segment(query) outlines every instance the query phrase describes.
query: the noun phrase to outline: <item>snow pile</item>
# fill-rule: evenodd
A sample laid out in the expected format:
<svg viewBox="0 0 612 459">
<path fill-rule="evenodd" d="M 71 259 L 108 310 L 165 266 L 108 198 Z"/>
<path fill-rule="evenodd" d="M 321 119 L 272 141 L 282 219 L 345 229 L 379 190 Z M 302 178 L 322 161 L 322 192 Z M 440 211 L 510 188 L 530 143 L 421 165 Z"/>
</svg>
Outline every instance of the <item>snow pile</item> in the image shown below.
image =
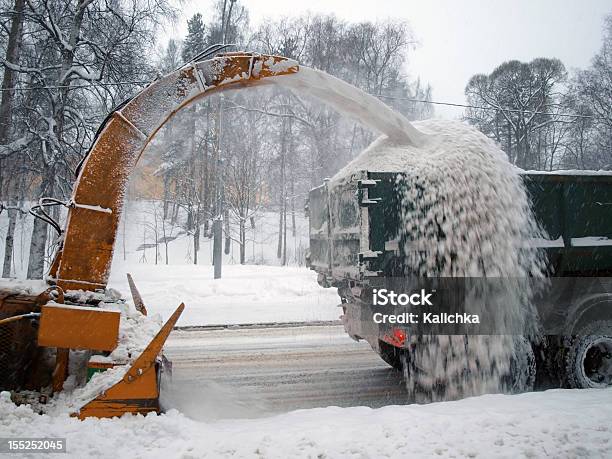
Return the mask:
<svg viewBox="0 0 612 459">
<path fill-rule="evenodd" d="M 0 278 L 0 289 L 4 289 L 11 290 L 24 295 L 38 295 L 46 290 L 49 286 L 45 281 L 41 280 L 20 280 L 16 279 Z"/>
<path fill-rule="evenodd" d="M 160 314 L 152 314 L 145 316 L 136 310 L 134 306 L 124 303 L 103 303 L 99 306 L 104 309 L 113 310 L 117 310 L 121 313 L 119 334 L 117 347 L 105 359 L 111 362 L 128 362 L 132 361 L 139 356 L 155 336 L 163 324 Z M 97 358 L 97 362 L 104 361 L 105 358 Z"/>
<path fill-rule="evenodd" d="M 64 390 L 53 395 L 45 405 L 39 405 L 36 407 L 45 413 L 52 415 L 69 415 L 73 413 L 77 413 L 79 409 L 100 395 L 121 380 L 127 371 L 128 365 L 114 367 L 103 372 L 95 373 L 85 385 L 77 387 L 72 387 L 69 380 L 65 385 Z M 72 374 L 71 378 L 75 377 Z"/>
<path fill-rule="evenodd" d="M 110 285 L 124 292 L 129 291 L 125 272 L 131 273 L 150 314 L 160 314 L 165 321 L 182 301 L 186 307 L 178 323 L 179 326 L 283 322 L 322 321 L 337 320 L 340 314 L 338 306 L 339 299 L 335 288 L 323 289 L 317 284 L 316 273 L 305 268 L 251 265 L 223 265 L 223 278 L 215 280 L 213 276 L 213 267 L 209 265 L 152 265 L 133 263 L 126 265 L 116 263 L 111 274 Z"/>
<path fill-rule="evenodd" d="M 332 407 L 297 411 L 262 419 L 238 419 L 207 423 L 196 422 L 173 410 L 164 415 L 130 416 L 112 419 L 87 419 L 83 421 L 63 415 L 55 417 L 35 414 L 28 406 L 14 407 L 6 392 L 0 394 L 0 436 L 5 437 L 54 437 L 67 438 L 67 457 L 111 457 L 116 459 L 138 457 L 158 458 L 177 457 L 265 457 L 270 458 L 301 457 L 354 458 L 373 457 L 609 457 L 612 451 L 610 442 L 612 419 L 612 389 L 597 390 L 558 390 L 512 396 L 502 395 L 489 395 L 452 402 L 405 406 L 391 406 L 379 409 Z"/>
<path fill-rule="evenodd" d="M 523 280 L 531 276 L 543 278 L 545 263 L 540 252 L 525 245 L 525 241 L 543 237 L 533 217 L 529 200 L 518 171 L 494 142 L 474 128 L 462 122 L 442 120 L 427 120 L 413 124 L 428 137 L 422 146 L 402 145 L 385 137 L 379 138 L 357 158 L 330 180 L 332 188 L 350 180 L 353 173 L 360 171 L 397 172 L 397 189 L 401 202 L 401 226 L 399 235 L 408 273 L 429 277 L 449 277 L 504 278 L 503 289 L 495 295 L 487 295 L 488 304 L 482 306 L 493 316 L 500 335 L 521 330 L 529 336 L 537 333 L 531 287 Z M 510 370 L 511 359 L 524 354 L 518 351 L 519 339 L 508 336 L 489 337 L 475 336 L 419 337 L 420 344 L 411 358 L 413 371 L 408 379 L 410 383 L 445 397 L 500 391 L 507 388 L 502 382 Z M 525 358 L 521 366 L 528 365 Z"/>
<path fill-rule="evenodd" d="M 396 155 L 395 162 L 402 161 L 401 167 L 395 170 L 404 173 L 397 181 L 401 193 L 405 243 L 420 250 L 406 250 L 410 265 L 419 275 L 447 277 L 525 277 L 529 275 L 542 276 L 545 265 L 538 252 L 522 250 L 525 241 L 541 235 L 533 217 L 528 197 L 520 176 L 496 144 L 473 127 L 458 121 L 429 120 L 414 124 L 433 137 L 424 149 L 405 148 L 402 155 Z M 377 150 L 389 150 L 383 139 L 379 141 L 367 155 L 371 156 Z"/>
</svg>

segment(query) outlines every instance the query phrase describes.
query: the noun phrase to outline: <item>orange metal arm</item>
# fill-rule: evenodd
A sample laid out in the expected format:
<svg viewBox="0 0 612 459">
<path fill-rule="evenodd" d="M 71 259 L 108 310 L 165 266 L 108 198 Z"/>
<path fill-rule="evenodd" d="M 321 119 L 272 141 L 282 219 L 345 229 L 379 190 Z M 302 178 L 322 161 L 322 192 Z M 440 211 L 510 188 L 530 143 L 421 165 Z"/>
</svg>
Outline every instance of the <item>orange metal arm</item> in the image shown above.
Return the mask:
<svg viewBox="0 0 612 459">
<path fill-rule="evenodd" d="M 156 361 L 166 340 L 179 318 L 184 308 L 182 302 L 172 315 L 145 349 L 132 364 L 122 379 L 79 409 L 78 413 L 72 414 L 82 419 L 90 416 L 101 417 L 107 417 L 120 416 L 127 412 L 138 413 L 145 413 L 151 411 L 159 411 L 158 373 L 155 367 Z"/>
<path fill-rule="evenodd" d="M 157 334 L 140 355 L 132 364 L 130 368 L 125 375 L 123 380 L 128 383 L 133 381 L 149 369 L 154 364 L 157 357 L 161 351 L 164 344 L 183 311 L 185 307 L 184 303 L 181 303 L 165 324 L 162 327 Z"/>
<path fill-rule="evenodd" d="M 64 290 L 74 289 L 93 290 L 105 288 L 108 280 L 115 239 L 125 198 L 125 193 L 129 177 L 136 165 L 144 149 L 159 130 L 176 112 L 190 103 L 215 91 L 233 87 L 257 85 L 262 79 L 295 73 L 299 70 L 298 63 L 283 57 L 245 53 L 228 53 L 205 61 L 191 63 L 151 84 L 110 116 L 84 162 L 75 185 L 72 199 L 75 205 L 69 209 L 63 245 L 51 267 L 49 278 Z"/>
</svg>

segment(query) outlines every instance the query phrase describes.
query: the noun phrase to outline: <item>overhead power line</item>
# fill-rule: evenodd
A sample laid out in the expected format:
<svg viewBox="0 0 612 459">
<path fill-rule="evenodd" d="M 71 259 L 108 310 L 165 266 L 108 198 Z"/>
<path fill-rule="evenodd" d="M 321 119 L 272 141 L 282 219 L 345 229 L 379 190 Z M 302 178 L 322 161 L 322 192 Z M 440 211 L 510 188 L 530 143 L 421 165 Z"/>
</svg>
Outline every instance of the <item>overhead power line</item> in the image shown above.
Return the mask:
<svg viewBox="0 0 612 459">
<path fill-rule="evenodd" d="M 152 80 L 146 81 L 131 81 L 109 82 L 99 82 L 86 84 L 74 85 L 48 85 L 42 86 L 22 87 L 4 88 L 0 88 L 0 92 L 5 92 L 12 91 L 19 92 L 32 91 L 46 89 L 74 89 L 95 87 L 102 86 L 117 86 L 133 84 L 142 85 L 146 85 L 151 84 Z"/>
<path fill-rule="evenodd" d="M 382 95 L 382 93 L 374 96 L 385 99 L 400 100 L 422 103 L 428 103 L 434 105 L 439 105 L 455 107 L 469 108 L 492 111 L 502 111 L 516 113 L 541 114 L 546 115 L 553 115 L 563 117 L 584 118 L 593 119 L 608 120 L 608 118 L 590 115 L 563 113 L 553 113 L 538 111 L 507 108 L 499 108 L 491 106 L 478 106 L 466 104 L 425 100 Z"/>
<path fill-rule="evenodd" d="M 421 99 L 403 97 L 389 96 L 381 94 L 373 94 L 374 96 L 382 99 L 406 101 L 416 103 L 421 103 L 461 108 L 468 108 L 481 110 L 532 114 L 551 115 L 563 117 L 600 120 L 609 121 L 609 118 L 598 116 L 570 113 L 552 113 L 540 111 L 513 109 L 515 108 L 501 108 L 490 106 L 478 106 L 474 105 L 449 102 L 436 101 Z M 151 79 L 146 81 L 131 81 L 109 82 L 101 82 L 77 85 L 51 85 L 27 87 L 0 88 L 0 92 L 14 91 L 19 92 L 46 89 L 80 89 L 101 86 L 105 87 L 110 86 L 135 85 L 145 86 L 151 83 Z"/>
</svg>

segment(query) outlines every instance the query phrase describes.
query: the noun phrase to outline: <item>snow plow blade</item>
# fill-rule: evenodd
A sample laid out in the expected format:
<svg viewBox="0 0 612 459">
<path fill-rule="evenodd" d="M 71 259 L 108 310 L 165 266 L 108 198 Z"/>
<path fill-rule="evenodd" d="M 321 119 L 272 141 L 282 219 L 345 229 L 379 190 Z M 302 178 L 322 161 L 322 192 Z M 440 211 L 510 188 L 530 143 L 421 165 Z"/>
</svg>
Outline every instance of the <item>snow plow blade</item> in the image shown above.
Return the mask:
<svg viewBox="0 0 612 459">
<path fill-rule="evenodd" d="M 131 365 L 121 380 L 79 409 L 73 416 L 82 419 L 89 417 L 107 418 L 121 416 L 126 413 L 143 414 L 160 411 L 159 401 L 162 360 L 161 351 L 164 344 L 184 309 L 184 305 L 182 302 L 172 315 L 140 355 Z"/>
</svg>

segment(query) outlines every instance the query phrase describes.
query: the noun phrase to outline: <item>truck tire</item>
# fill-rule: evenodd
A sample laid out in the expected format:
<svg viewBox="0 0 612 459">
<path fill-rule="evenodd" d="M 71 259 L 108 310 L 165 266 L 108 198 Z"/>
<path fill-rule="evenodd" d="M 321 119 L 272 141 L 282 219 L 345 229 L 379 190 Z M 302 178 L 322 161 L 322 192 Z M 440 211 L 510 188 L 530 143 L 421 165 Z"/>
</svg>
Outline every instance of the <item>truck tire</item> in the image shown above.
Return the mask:
<svg viewBox="0 0 612 459">
<path fill-rule="evenodd" d="M 444 384 L 438 383 L 432 388 L 427 390 L 419 385 L 417 375 L 418 371 L 408 349 L 398 348 L 383 341 L 379 341 L 378 352 L 379 356 L 388 364 L 396 370 L 402 372 L 406 391 L 407 400 L 413 403 L 429 403 L 437 400 L 444 394 Z"/>
<path fill-rule="evenodd" d="M 403 371 L 403 366 L 404 358 L 402 354 L 403 350 L 389 344 L 379 339 L 379 346 L 378 353 L 382 360 L 395 369 L 399 371 Z"/>
<path fill-rule="evenodd" d="M 565 356 L 564 360 L 567 386 L 571 388 L 604 388 L 612 385 L 612 320 L 605 320 L 591 323 L 578 331 L 577 336 L 567 337 L 565 341 Z"/>
<path fill-rule="evenodd" d="M 529 340 L 522 337 L 518 340 L 514 355 L 510 363 L 510 373 L 502 377 L 501 383 L 503 391 L 507 393 L 520 393 L 534 390 L 536 378 L 536 358 Z M 392 367 L 403 372 L 406 379 L 407 388 L 412 396 L 416 397 L 416 393 L 427 394 L 428 391 L 414 384 L 418 370 L 411 359 L 407 349 L 399 349 L 383 341 L 379 341 L 378 353 L 383 360 Z M 444 399 L 446 385 L 444 381 L 436 381 L 431 389 L 434 393 L 428 395 L 435 397 L 430 400 Z M 466 377 L 467 369 L 456 377 Z"/>
<path fill-rule="evenodd" d="M 515 342 L 516 347 L 515 352 L 510 362 L 510 374 L 506 376 L 503 380 L 505 392 L 510 393 L 520 393 L 532 391 L 534 390 L 536 379 L 536 358 L 530 341 L 526 337 L 521 337 Z"/>
</svg>

